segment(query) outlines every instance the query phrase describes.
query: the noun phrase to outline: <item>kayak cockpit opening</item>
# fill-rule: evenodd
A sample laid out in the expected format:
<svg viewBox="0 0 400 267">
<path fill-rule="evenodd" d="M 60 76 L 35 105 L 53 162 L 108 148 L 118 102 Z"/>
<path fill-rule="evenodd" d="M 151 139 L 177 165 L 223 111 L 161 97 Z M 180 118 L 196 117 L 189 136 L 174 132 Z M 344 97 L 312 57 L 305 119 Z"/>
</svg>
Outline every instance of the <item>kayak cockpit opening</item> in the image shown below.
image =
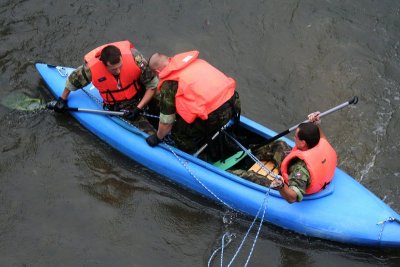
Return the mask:
<svg viewBox="0 0 400 267">
<path fill-rule="evenodd" d="M 292 142 L 285 138 L 285 141 L 279 140 L 273 142 L 267 145 L 259 146 L 260 144 L 264 144 L 271 136 L 252 128 L 247 125 L 241 124 L 235 127 L 228 128 L 220 134 L 220 141 L 224 149 L 223 153 L 219 154 L 220 158 L 217 160 L 210 160 L 211 156 L 200 158 L 220 169 L 228 172 L 238 177 L 264 187 L 269 188 L 271 183 L 280 172 L 280 163 L 285 156 L 289 153 L 292 148 Z M 329 195 L 333 192 L 334 188 L 333 184 L 327 184 L 325 188 L 320 192 L 308 195 L 304 195 L 304 200 L 310 200 L 320 198 Z M 205 149 L 205 153 L 209 153 L 213 149 L 218 151 L 218 147 L 216 148 L 214 143 L 210 143 L 209 150 Z M 278 190 L 272 190 L 270 194 L 280 197 Z"/>
<path fill-rule="evenodd" d="M 231 173 L 245 179 L 264 186 L 268 187 L 274 178 L 273 176 L 279 172 L 279 167 L 274 161 L 272 156 L 269 160 L 266 158 L 259 158 L 264 165 L 263 167 L 259 166 L 252 158 L 248 156 L 249 152 L 251 153 L 252 148 L 267 140 L 268 136 L 262 136 L 259 134 L 246 128 L 241 124 L 236 126 L 227 128 L 218 135 L 215 139 L 210 141 L 205 149 L 200 153 L 199 158 L 220 169 Z M 270 170 L 273 174 L 268 174 L 268 170 Z M 245 148 L 248 150 L 246 154 Z M 269 169 L 266 171 L 265 168 Z"/>
</svg>

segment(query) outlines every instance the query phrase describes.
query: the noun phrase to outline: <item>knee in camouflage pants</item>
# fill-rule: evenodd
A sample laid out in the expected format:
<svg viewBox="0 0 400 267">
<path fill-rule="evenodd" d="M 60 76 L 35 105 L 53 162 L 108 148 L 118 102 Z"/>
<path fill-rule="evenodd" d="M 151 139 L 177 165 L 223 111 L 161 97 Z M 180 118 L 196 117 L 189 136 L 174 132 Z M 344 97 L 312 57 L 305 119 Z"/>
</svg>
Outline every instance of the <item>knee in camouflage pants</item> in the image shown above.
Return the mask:
<svg viewBox="0 0 400 267">
<path fill-rule="evenodd" d="M 253 154 L 261 161 L 273 161 L 275 168 L 277 168 L 280 174 L 280 167 L 282 162 L 286 156 L 290 153 L 291 149 L 287 144 L 287 143 L 281 140 L 277 140 L 269 144 L 263 146 L 254 151 Z M 230 171 L 230 172 L 238 176 L 264 186 L 269 187 L 271 181 L 264 176 L 257 173 L 251 170 L 238 169 Z"/>
<path fill-rule="evenodd" d="M 145 116 L 141 115 L 137 116 L 134 120 L 130 120 L 131 123 L 140 130 L 150 135 L 155 134 L 156 132 L 155 128 L 154 128 Z M 112 105 L 104 105 L 107 109 L 116 111 L 123 110 L 128 110 L 132 109 L 137 106 L 138 102 L 139 103 L 140 99 L 135 98 L 130 100 L 119 102 L 118 104 Z"/>
</svg>

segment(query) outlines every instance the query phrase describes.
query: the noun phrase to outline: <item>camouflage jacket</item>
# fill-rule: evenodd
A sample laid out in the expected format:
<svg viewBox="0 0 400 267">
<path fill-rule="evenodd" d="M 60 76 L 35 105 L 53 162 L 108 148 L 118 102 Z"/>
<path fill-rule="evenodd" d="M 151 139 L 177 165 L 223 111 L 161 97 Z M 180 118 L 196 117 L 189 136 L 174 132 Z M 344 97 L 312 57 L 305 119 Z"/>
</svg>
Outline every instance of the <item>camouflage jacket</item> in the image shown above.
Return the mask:
<svg viewBox="0 0 400 267">
<path fill-rule="evenodd" d="M 307 187 L 309 186 L 310 182 L 310 174 L 306 166 L 305 162 L 299 159 L 293 162 L 290 166 L 288 171 L 289 175 L 289 188 L 296 192 L 297 196 L 297 201 L 302 201 L 304 195 Z"/>
<path fill-rule="evenodd" d="M 169 124 L 175 123 L 174 122 L 176 118 L 176 113 L 175 98 L 178 88 L 178 82 L 174 81 L 165 81 L 162 85 L 160 89 L 159 97 L 160 109 L 160 123 Z"/>
</svg>

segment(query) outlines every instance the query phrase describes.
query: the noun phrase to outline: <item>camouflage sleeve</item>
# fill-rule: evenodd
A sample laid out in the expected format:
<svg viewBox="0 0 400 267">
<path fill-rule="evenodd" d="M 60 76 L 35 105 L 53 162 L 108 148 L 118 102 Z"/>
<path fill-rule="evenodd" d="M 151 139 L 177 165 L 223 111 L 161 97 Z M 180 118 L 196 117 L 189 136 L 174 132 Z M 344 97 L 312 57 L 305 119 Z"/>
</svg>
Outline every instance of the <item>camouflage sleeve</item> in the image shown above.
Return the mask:
<svg viewBox="0 0 400 267">
<path fill-rule="evenodd" d="M 297 201 L 302 201 L 304 195 L 307 187 L 309 186 L 310 182 L 310 175 L 308 170 L 307 170 L 305 162 L 301 160 L 298 160 L 289 167 L 289 188 L 296 192 L 297 196 Z"/>
<path fill-rule="evenodd" d="M 178 87 L 178 83 L 175 81 L 165 81 L 162 85 L 160 89 L 160 122 L 163 123 L 168 124 L 172 124 L 175 120 L 176 116 L 175 97 Z"/>
<path fill-rule="evenodd" d="M 261 160 L 268 161 L 272 161 L 278 166 L 280 166 L 284 158 L 290 153 L 291 149 L 291 148 L 285 141 L 281 140 L 276 140 L 271 143 L 267 144 L 256 149 L 253 153 L 255 156 Z"/>
<path fill-rule="evenodd" d="M 137 65 L 140 69 L 141 71 L 140 79 L 139 77 L 141 83 L 145 86 L 146 90 L 149 89 L 156 88 L 158 84 L 159 80 L 157 76 L 148 66 L 147 60 L 145 58 L 137 49 L 133 48 L 132 47 L 131 51 Z"/>
<path fill-rule="evenodd" d="M 70 91 L 75 91 L 87 85 L 91 82 L 92 77 L 91 72 L 89 68 L 86 64 L 84 64 L 75 69 L 69 76 L 66 82 L 65 87 L 66 88 Z"/>
</svg>

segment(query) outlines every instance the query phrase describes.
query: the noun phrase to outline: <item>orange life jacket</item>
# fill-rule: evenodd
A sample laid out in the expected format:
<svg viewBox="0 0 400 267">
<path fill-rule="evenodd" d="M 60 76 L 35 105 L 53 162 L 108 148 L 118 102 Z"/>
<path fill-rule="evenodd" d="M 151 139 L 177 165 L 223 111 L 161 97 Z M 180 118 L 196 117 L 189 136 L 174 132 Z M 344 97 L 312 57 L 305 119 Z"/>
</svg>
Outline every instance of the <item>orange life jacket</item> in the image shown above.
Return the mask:
<svg viewBox="0 0 400 267">
<path fill-rule="evenodd" d="M 92 76 L 92 84 L 98 89 L 105 104 L 114 104 L 121 101 L 132 99 L 140 88 L 138 81 L 141 73 L 140 69 L 137 65 L 130 49 L 135 47 L 128 41 L 121 41 L 103 45 L 86 54 L 84 58 L 86 63 L 90 69 Z M 102 49 L 109 45 L 114 45 L 120 49 L 122 58 L 122 65 L 119 77 L 120 85 L 118 85 L 118 82 L 114 75 L 109 72 L 103 62 L 99 60 Z"/>
<path fill-rule="evenodd" d="M 186 122 L 190 124 L 197 118 L 204 120 L 208 119 L 208 115 L 222 105 L 232 97 L 235 91 L 236 83 L 232 78 L 228 77 L 220 71 L 205 61 L 198 58 L 199 51 L 191 51 L 179 54 L 171 58 L 169 63 L 159 74 L 160 81 L 158 87 L 159 90 L 165 80 L 173 80 L 178 82 L 178 87 L 175 99 L 176 111 Z"/>
<path fill-rule="evenodd" d="M 298 158 L 304 161 L 309 172 L 311 181 L 309 185 L 306 190 L 306 194 L 312 194 L 320 191 L 324 189 L 327 184 L 331 181 L 334 175 L 335 169 L 337 165 L 337 156 L 335 151 L 325 138 L 320 138 L 319 143 L 314 147 L 310 149 L 304 151 L 300 150 L 296 147 L 294 147 L 287 157 L 286 156 L 281 165 L 281 172 L 285 182 L 288 183 L 289 174 L 287 173 L 291 159 Z"/>
</svg>

